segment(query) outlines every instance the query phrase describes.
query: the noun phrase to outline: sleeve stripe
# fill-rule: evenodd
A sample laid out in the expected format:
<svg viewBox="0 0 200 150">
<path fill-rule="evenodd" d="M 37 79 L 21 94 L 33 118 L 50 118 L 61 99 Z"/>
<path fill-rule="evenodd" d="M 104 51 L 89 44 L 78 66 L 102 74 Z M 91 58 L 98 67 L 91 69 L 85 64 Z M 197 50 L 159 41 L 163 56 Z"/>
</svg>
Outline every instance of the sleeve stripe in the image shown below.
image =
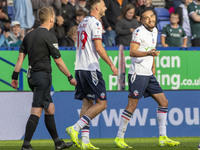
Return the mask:
<svg viewBox="0 0 200 150">
<path fill-rule="evenodd" d="M 102 40 L 102 38 L 94 38 L 91 40 Z"/>
<path fill-rule="evenodd" d="M 140 45 L 140 43 L 135 41 L 131 41 L 131 43 L 135 43 L 139 45 Z"/>
</svg>

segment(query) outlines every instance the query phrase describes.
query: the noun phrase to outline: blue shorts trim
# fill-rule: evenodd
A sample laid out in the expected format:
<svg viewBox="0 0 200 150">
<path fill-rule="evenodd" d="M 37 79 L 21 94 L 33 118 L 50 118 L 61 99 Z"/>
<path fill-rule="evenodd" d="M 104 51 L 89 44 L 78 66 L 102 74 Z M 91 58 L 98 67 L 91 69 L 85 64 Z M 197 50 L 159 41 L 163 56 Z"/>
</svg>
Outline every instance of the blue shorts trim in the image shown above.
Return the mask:
<svg viewBox="0 0 200 150">
<path fill-rule="evenodd" d="M 75 76 L 77 83 L 75 94 L 75 99 L 82 100 L 84 98 L 94 100 L 107 100 L 106 94 L 105 81 L 103 80 L 102 73 L 96 70 L 97 71 L 90 71 L 80 70 L 76 70 L 75 72 Z"/>
<path fill-rule="evenodd" d="M 129 89 L 129 95 L 127 96 L 132 97 L 134 97 L 132 98 L 138 99 L 142 98 L 143 95 L 145 98 L 151 96 L 153 94 L 163 93 L 163 91 L 159 84 L 154 75 L 148 76 L 146 76 L 136 75 L 136 73 L 134 74 L 130 74 L 128 75 Z"/>
</svg>

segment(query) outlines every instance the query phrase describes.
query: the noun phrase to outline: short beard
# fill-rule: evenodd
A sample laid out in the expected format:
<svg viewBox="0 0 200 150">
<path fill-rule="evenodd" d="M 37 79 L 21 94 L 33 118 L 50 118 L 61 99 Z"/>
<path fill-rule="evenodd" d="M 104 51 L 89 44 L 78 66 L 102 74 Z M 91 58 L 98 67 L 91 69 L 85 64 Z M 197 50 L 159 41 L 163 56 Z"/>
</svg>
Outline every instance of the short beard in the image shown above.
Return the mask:
<svg viewBox="0 0 200 150">
<path fill-rule="evenodd" d="M 152 27 L 148 25 L 146 25 L 146 28 L 150 29 L 150 30 L 154 28 L 155 26 L 155 25 Z"/>
</svg>

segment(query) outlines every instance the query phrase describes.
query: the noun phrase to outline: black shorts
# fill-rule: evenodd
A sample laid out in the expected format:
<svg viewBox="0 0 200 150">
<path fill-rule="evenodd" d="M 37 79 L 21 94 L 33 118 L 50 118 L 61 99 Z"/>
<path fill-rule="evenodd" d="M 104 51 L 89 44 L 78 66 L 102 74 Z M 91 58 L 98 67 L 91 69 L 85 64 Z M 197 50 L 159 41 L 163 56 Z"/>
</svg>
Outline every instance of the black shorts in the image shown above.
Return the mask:
<svg viewBox="0 0 200 150">
<path fill-rule="evenodd" d="M 53 102 L 50 94 L 52 82 L 52 77 L 50 73 L 44 72 L 32 72 L 30 78 L 28 78 L 28 82 L 29 86 L 33 93 L 33 98 L 32 107 L 41 107 L 47 109 L 48 109 L 49 105 L 49 104 Z"/>
<path fill-rule="evenodd" d="M 153 94 L 163 93 L 163 91 L 159 84 L 154 75 L 148 76 L 143 76 L 134 74 L 130 74 L 128 75 L 129 89 L 129 97 L 134 97 L 132 98 L 138 99 L 142 98 L 143 95 L 145 98 L 151 96 Z"/>
<path fill-rule="evenodd" d="M 105 83 L 102 76 L 102 73 L 98 71 L 92 71 L 76 70 L 75 72 L 75 76 L 77 83 L 75 95 L 75 99 L 82 100 L 84 98 L 94 100 L 107 100 L 106 96 L 106 92 Z"/>
</svg>

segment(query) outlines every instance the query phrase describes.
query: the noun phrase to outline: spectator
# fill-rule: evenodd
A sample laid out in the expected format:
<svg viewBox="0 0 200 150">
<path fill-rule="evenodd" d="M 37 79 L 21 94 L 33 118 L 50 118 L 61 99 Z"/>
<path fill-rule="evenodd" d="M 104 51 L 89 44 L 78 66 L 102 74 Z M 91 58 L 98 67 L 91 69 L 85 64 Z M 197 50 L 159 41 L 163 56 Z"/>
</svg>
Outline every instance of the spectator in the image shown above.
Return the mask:
<svg viewBox="0 0 200 150">
<path fill-rule="evenodd" d="M 119 15 L 118 20 L 115 27 L 115 31 L 116 31 L 119 42 L 119 44 L 121 44 L 125 46 L 129 46 L 130 45 L 133 31 L 139 26 L 139 22 L 134 18 L 135 12 L 135 7 L 131 4 L 129 4 L 125 6 L 122 11 L 120 17 Z"/>
<path fill-rule="evenodd" d="M 7 13 L 7 8 L 6 10 L 4 5 L 6 5 L 6 3 L 1 1 L 0 2 L 0 25 L 2 26 L 4 23 L 5 22 L 9 20 L 10 20 L 10 19 Z"/>
<path fill-rule="evenodd" d="M 140 20 L 140 15 L 141 11 L 143 10 L 145 6 L 144 5 L 144 0 L 136 0 L 136 2 L 134 4 L 135 8 L 135 12 L 136 18 L 139 22 Z M 142 10 L 141 9 L 142 7 Z"/>
<path fill-rule="evenodd" d="M 59 44 L 59 46 L 63 46 L 74 47 L 76 46 L 77 36 L 77 26 L 73 26 L 72 29 L 71 27 L 67 34 L 62 40 Z"/>
<path fill-rule="evenodd" d="M 3 32 L 0 36 L 0 47 L 10 47 L 10 45 L 8 41 L 9 33 L 9 31 L 3 31 Z M 1 32 L 1 27 L 0 30 Z"/>
<path fill-rule="evenodd" d="M 63 24 L 61 25 L 63 25 L 65 29 L 65 34 L 69 28 L 69 25 L 72 19 L 75 17 L 76 13 L 74 7 L 73 9 L 73 5 L 68 1 L 70 0 L 62 0 L 62 4 L 61 8 L 60 13 L 59 13 L 63 20 Z"/>
<path fill-rule="evenodd" d="M 139 22 L 140 22 L 140 16 L 143 10 L 147 8 L 152 8 L 154 10 L 154 6 L 152 4 L 152 0 L 143 0 L 143 5 L 138 7 L 137 6 L 136 13 L 136 17 Z M 156 11 L 154 11 L 153 11 L 156 16 L 157 16 L 157 15 Z M 141 4 L 141 3 L 142 2 L 138 3 Z"/>
<path fill-rule="evenodd" d="M 174 0 L 165 0 L 165 8 L 167 8 L 168 9 L 170 14 L 173 12 L 174 12 L 173 1 Z"/>
<path fill-rule="evenodd" d="M 179 18 L 179 14 L 177 13 L 171 13 L 170 16 L 170 24 L 166 25 L 163 29 L 161 33 L 161 43 L 163 47 L 187 47 L 187 37 L 184 30 L 183 29 L 179 24 L 178 26 Z M 183 37 L 183 43 L 181 46 L 182 40 Z"/>
<path fill-rule="evenodd" d="M 86 0 L 77 0 L 75 5 L 76 11 L 79 10 L 83 10 L 87 12 L 88 14 L 89 12 L 89 11 L 87 7 L 86 6 Z"/>
<path fill-rule="evenodd" d="M 12 21 L 11 24 L 11 29 L 10 34 L 8 38 L 8 42 L 9 42 L 11 47 L 18 47 L 20 46 L 22 41 L 24 37 L 24 33 L 25 32 L 21 31 L 20 24 L 20 22 L 16 21 Z"/>
<path fill-rule="evenodd" d="M 175 11 L 180 5 L 181 5 L 183 0 L 173 0 L 173 5 Z"/>
<path fill-rule="evenodd" d="M 69 0 L 69 2 L 73 5 L 71 6 L 75 7 L 76 1 L 77 0 Z"/>
<path fill-rule="evenodd" d="M 107 8 L 106 12 L 106 16 L 102 17 L 103 24 L 106 31 L 105 36 L 108 42 L 108 45 L 105 46 L 113 46 L 115 43 L 116 34 L 115 31 L 115 26 L 117 19 L 117 18 L 120 14 L 121 13 L 121 9 L 127 5 L 128 4 L 128 0 L 104 0 L 105 4 Z"/>
<path fill-rule="evenodd" d="M 33 13 L 35 17 L 35 20 L 38 21 L 39 21 L 38 15 L 37 15 L 40 8 L 45 7 L 53 7 L 55 12 L 61 8 L 61 0 L 31 0 L 33 9 Z M 57 17 L 57 14 L 56 15 Z"/>
<path fill-rule="evenodd" d="M 10 31 L 10 26 L 11 20 L 9 19 L 10 20 L 5 20 L 5 21 L 2 27 L 1 28 L 1 33 L 3 33 L 5 31 L 6 32 Z"/>
<path fill-rule="evenodd" d="M 34 24 L 35 18 L 33 14 L 33 10 L 31 0 L 17 0 L 13 1 L 13 16 L 12 20 L 16 20 L 20 22 L 20 24 L 21 28 L 25 30 L 26 29 L 31 29 Z"/>
<path fill-rule="evenodd" d="M 194 47 L 199 47 L 200 45 L 200 29 L 199 31 L 200 27 L 200 1 L 196 0 L 193 1 L 193 2 L 188 5 L 188 12 L 190 20 L 190 24 L 191 28 L 192 36 L 191 40 L 193 48 Z"/>
<path fill-rule="evenodd" d="M 177 13 L 179 13 L 179 23 L 183 28 L 188 38 L 187 46 L 190 47 L 191 47 L 191 30 L 190 25 L 188 12 L 187 7 L 192 1 L 193 0 L 183 0 L 184 2 L 184 4 L 181 4 L 176 10 Z"/>
<path fill-rule="evenodd" d="M 57 10 L 58 17 L 57 15 L 56 19 L 56 23 L 54 27 L 54 32 L 58 40 L 59 41 L 64 38 L 65 34 L 68 31 L 70 22 L 71 22 L 72 18 L 74 18 L 75 14 L 73 7 L 69 1 L 70 0 L 61 0 L 62 2 L 61 9 Z"/>
<path fill-rule="evenodd" d="M 75 18 L 72 19 L 68 28 L 67 31 L 69 31 L 71 27 L 76 26 L 78 26 L 81 21 L 87 16 L 87 12 L 86 12 L 83 10 L 79 10 L 75 12 L 77 13 L 76 14 Z"/>
</svg>

